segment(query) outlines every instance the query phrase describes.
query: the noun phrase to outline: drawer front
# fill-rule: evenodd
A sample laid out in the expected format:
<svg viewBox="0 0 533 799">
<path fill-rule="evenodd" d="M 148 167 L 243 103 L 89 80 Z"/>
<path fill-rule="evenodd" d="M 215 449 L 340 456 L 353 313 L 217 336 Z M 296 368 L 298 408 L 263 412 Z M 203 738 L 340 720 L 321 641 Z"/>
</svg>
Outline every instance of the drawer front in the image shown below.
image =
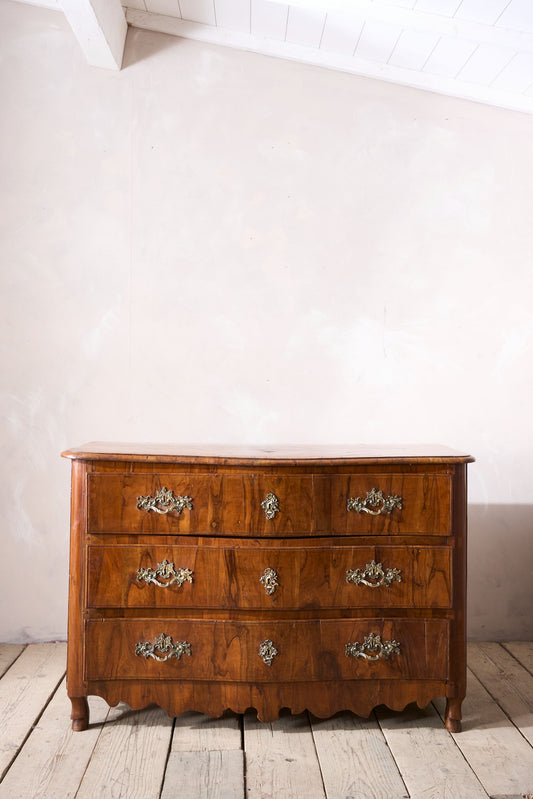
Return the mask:
<svg viewBox="0 0 533 799">
<path fill-rule="evenodd" d="M 153 547 L 129 546 L 90 546 L 88 552 L 88 607 L 97 607 L 290 609 L 372 607 L 395 608 L 447 608 L 451 606 L 452 588 L 451 550 L 445 547 L 299 547 L 295 548 L 259 547 Z"/>
<path fill-rule="evenodd" d="M 267 536 L 309 534 L 315 531 L 312 477 L 286 477 L 245 474 L 240 476 L 228 475 L 190 475 L 167 473 L 163 475 L 128 475 L 98 474 L 88 475 L 88 528 L 90 532 L 133 532 L 175 534 L 200 533 L 226 535 L 250 534 Z"/>
<path fill-rule="evenodd" d="M 129 620 L 87 621 L 86 680 L 140 679 L 184 679 L 263 683 L 363 679 L 447 679 L 448 639 L 449 635 L 448 622 L 439 620 L 348 620 L 277 622 L 248 622 L 180 620 Z"/>
<path fill-rule="evenodd" d="M 451 477 L 445 474 L 410 475 L 377 473 L 361 475 L 337 475 L 325 477 L 316 476 L 314 482 L 315 502 L 319 511 L 319 532 L 354 535 L 363 534 L 424 534 L 449 535 L 451 522 Z"/>
<path fill-rule="evenodd" d="M 240 475 L 214 475 L 167 473 L 163 475 L 93 474 L 88 475 L 88 532 L 133 532 L 175 534 L 255 535 L 265 537 L 315 535 L 424 534 L 449 535 L 451 519 L 451 478 L 445 474 L 411 475 L 393 474 L 310 476 L 258 475 L 247 473 Z"/>
</svg>

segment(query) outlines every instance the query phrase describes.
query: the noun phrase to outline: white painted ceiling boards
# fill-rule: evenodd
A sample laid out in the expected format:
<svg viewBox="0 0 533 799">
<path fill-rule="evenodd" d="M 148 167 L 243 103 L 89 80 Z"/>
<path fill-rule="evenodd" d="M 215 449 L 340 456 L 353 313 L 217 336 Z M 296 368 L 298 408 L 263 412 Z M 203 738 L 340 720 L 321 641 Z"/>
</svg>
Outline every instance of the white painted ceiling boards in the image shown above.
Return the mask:
<svg viewBox="0 0 533 799">
<path fill-rule="evenodd" d="M 293 0 L 288 4 L 274 0 L 126 0 L 122 3 L 127 21 L 132 26 L 304 62 L 525 112 L 533 114 L 533 0 Z M 42 5 L 61 8 L 61 0 L 43 0 Z"/>
</svg>

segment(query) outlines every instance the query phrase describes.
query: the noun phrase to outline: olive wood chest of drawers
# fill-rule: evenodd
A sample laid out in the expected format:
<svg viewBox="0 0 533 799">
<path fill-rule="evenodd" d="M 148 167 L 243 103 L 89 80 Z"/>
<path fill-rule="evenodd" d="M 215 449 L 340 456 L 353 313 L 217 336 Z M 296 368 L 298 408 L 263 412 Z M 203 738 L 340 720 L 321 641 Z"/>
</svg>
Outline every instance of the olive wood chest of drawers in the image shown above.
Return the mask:
<svg viewBox="0 0 533 799">
<path fill-rule="evenodd" d="M 155 446 L 94 443 L 62 454 L 72 460 L 71 537 L 67 686 L 72 705 L 73 729 L 84 730 L 88 723 L 87 695 L 97 694 L 113 705 L 122 700 L 137 709 L 155 702 L 172 715 L 193 710 L 219 717 L 227 708 L 240 713 L 255 707 L 260 720 L 273 721 L 285 706 L 296 714 L 306 709 L 323 718 L 345 709 L 366 716 L 379 703 L 399 711 L 412 701 L 422 707 L 437 695 L 447 697 L 446 727 L 458 732 L 465 689 L 466 464 L 474 459 L 442 447 L 382 448 L 365 447 L 248 449 Z"/>
</svg>

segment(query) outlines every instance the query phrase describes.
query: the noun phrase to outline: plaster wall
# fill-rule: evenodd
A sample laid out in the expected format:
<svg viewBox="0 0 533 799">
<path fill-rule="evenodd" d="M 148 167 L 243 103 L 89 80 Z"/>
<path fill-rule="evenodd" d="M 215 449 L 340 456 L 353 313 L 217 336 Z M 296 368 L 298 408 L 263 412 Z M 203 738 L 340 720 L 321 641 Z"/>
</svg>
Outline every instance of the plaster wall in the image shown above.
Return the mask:
<svg viewBox="0 0 533 799">
<path fill-rule="evenodd" d="M 478 461 L 470 467 L 470 577 L 469 632 L 471 639 L 533 639 L 533 481 L 531 472 L 532 318 L 533 118 L 524 115 L 340 73 L 137 30 L 129 30 L 123 71 L 116 73 L 88 67 L 61 13 L 0 0 L 0 205 L 1 433 L 0 486 L 2 572 L 0 641 L 33 641 L 65 638 L 68 560 L 69 464 L 58 456 L 62 449 L 92 440 L 261 443 L 374 443 L 439 442 L 474 454 Z"/>
</svg>

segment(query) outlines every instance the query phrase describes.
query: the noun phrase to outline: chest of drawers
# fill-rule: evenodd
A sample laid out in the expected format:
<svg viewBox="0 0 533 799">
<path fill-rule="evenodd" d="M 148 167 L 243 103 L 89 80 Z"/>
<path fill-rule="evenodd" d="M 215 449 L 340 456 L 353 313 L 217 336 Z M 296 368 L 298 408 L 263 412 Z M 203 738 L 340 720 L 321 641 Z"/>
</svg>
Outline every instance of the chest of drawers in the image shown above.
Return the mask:
<svg viewBox="0 0 533 799">
<path fill-rule="evenodd" d="M 260 720 L 273 721 L 285 706 L 296 714 L 306 709 L 323 718 L 345 709 L 366 717 L 378 703 L 399 711 L 412 701 L 422 707 L 437 695 L 447 697 L 446 726 L 454 732 L 460 730 L 461 704 L 465 694 L 466 464 L 474 459 L 442 447 L 380 448 L 363 447 L 250 449 L 233 447 L 206 448 L 93 443 L 62 454 L 72 460 L 71 537 L 67 686 L 72 705 L 73 729 L 84 730 L 88 723 L 87 695 L 97 694 L 113 705 L 122 700 L 136 709 L 155 702 L 173 716 L 193 709 L 217 717 L 227 709 L 240 713 L 253 706 Z"/>
</svg>

